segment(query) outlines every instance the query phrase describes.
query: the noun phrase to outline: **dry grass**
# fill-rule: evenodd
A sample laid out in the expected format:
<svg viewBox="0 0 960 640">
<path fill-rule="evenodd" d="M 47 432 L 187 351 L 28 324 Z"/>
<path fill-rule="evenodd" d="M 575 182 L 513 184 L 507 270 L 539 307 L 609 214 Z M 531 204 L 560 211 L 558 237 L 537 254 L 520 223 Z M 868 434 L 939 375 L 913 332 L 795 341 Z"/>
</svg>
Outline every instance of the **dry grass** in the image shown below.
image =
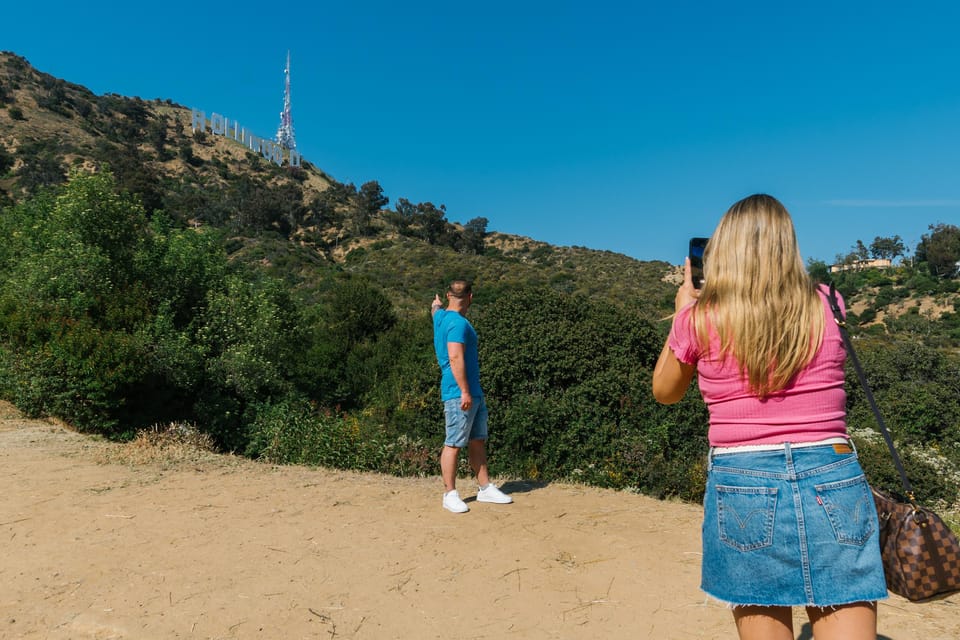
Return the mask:
<svg viewBox="0 0 960 640">
<path fill-rule="evenodd" d="M 231 457 L 218 454 L 215 450 L 213 441 L 209 435 L 200 432 L 195 425 L 184 423 L 170 423 L 165 425 L 155 425 L 150 429 L 142 431 L 130 442 L 104 449 L 100 457 L 102 462 L 133 465 L 156 464 L 167 467 L 190 463 L 221 461 Z"/>
<path fill-rule="evenodd" d="M 878 309 L 876 318 L 865 326 L 880 324 L 887 318 L 898 318 L 909 312 L 911 308 L 917 307 L 921 316 L 937 322 L 944 314 L 956 312 L 958 302 L 960 298 L 957 294 L 941 294 L 936 296 L 926 295 L 918 295 L 905 300 L 894 302 Z M 859 315 L 868 309 L 873 308 L 875 304 L 871 298 L 877 294 L 878 288 L 874 287 L 865 290 L 870 296 L 858 295 L 856 301 L 851 303 L 850 310 Z"/>
</svg>

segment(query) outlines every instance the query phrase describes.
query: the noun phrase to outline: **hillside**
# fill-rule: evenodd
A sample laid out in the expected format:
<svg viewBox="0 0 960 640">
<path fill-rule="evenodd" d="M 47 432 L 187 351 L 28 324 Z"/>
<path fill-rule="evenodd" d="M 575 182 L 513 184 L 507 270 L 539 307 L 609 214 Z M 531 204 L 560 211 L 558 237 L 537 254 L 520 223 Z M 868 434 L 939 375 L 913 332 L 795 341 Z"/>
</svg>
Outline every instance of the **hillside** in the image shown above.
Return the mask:
<svg viewBox="0 0 960 640">
<path fill-rule="evenodd" d="M 628 302 L 630 292 L 647 294 L 651 286 L 659 303 L 666 299 L 670 289 L 660 284 L 668 266 L 664 263 L 643 263 L 615 253 L 572 247 L 555 247 L 532 239 L 481 229 L 483 251 L 463 247 L 464 224 L 447 222 L 443 208 L 427 203 L 407 203 L 411 208 L 405 215 L 381 208 L 387 198 L 373 180 L 368 191 L 340 183 L 307 161 L 299 168 L 279 167 L 225 136 L 191 132 L 191 109 L 169 102 L 111 95 L 97 96 L 85 88 L 37 71 L 24 59 L 6 51 L 0 54 L 0 119 L 0 201 L 16 202 L 43 187 L 63 183 L 71 169 L 110 166 L 122 187 L 140 196 L 148 211 L 161 208 L 192 226 L 211 225 L 228 230 L 232 255 L 287 273 L 309 288 L 312 271 L 334 269 L 365 276 L 380 284 L 399 307 L 412 309 L 429 299 L 453 267 L 487 285 L 507 281 L 531 281 L 559 289 Z M 429 272 L 431 263 L 440 271 Z"/>
<path fill-rule="evenodd" d="M 143 164 L 142 175 L 167 185 L 174 180 L 197 184 L 202 183 L 214 188 L 223 187 L 232 176 L 262 171 L 271 163 L 255 163 L 244 146 L 223 136 L 194 136 L 191 130 L 191 110 L 170 101 L 146 100 L 110 94 L 97 96 L 85 88 L 33 69 L 25 59 L 8 52 L 0 52 L 0 102 L 6 107 L 0 114 L 3 147 L 13 156 L 12 173 L 4 182 L 8 197 L 18 198 L 38 186 L 35 179 L 46 178 L 49 184 L 61 182 L 68 168 L 90 166 L 135 158 Z M 297 176 L 308 196 L 330 187 L 332 180 L 307 163 L 303 175 Z M 33 175 L 36 162 L 22 153 L 27 149 L 39 151 L 48 161 L 48 168 L 57 170 L 46 176 Z"/>
<path fill-rule="evenodd" d="M 121 187 L 140 197 L 148 212 L 161 209 L 185 225 L 223 229 L 229 239 L 227 246 L 233 258 L 258 264 L 310 291 L 324 288 L 322 281 L 332 273 L 352 274 L 371 280 L 403 311 L 417 310 L 448 278 L 460 273 L 475 279 L 482 291 L 523 283 L 579 294 L 632 308 L 651 320 L 670 312 L 676 267 L 660 262 L 645 262 L 614 253 L 577 247 L 557 247 L 533 239 L 486 229 L 486 218 L 451 223 L 442 204 L 408 202 L 385 194 L 374 179 L 359 186 L 341 183 L 305 160 L 301 167 L 278 166 L 226 136 L 192 132 L 192 110 L 167 100 L 145 100 L 110 94 L 97 96 L 84 87 L 39 71 L 13 52 L 0 52 L 0 199 L 0 204 L 17 202 L 45 187 L 63 183 L 71 170 L 109 166 Z M 955 291 L 932 292 L 915 288 L 893 301 L 876 303 L 876 288 L 852 288 L 846 291 L 857 314 L 869 309 L 865 327 L 918 310 L 922 317 L 937 323 L 945 314 L 951 322 L 959 294 Z M 954 348 L 960 347 L 960 337 L 946 341 Z"/>
<path fill-rule="evenodd" d="M 207 435 L 219 449 L 280 463 L 304 463 L 405 475 L 435 475 L 442 419 L 428 304 L 454 276 L 471 278 L 478 287 L 470 318 L 479 332 L 485 396 L 498 423 L 489 443 L 494 472 L 543 481 L 562 479 L 696 501 L 702 494 L 706 410 L 695 387 L 676 406 L 661 406 L 651 398 L 650 375 L 669 325 L 678 274 L 676 266 L 582 247 L 562 247 L 489 229 L 486 217 L 452 222 L 444 205 L 387 196 L 375 179 L 357 185 L 338 181 L 315 166 L 275 162 L 222 135 L 192 131 L 192 112 L 168 101 L 94 95 L 86 89 L 35 70 L 22 57 L 0 53 L 0 395 L 31 416 L 55 416 L 82 430 L 125 441 L 160 424 Z M 932 272 L 921 260 L 891 269 L 824 274 L 827 265 L 808 265 L 815 277 L 833 277 L 852 310 L 849 322 L 884 415 L 888 415 L 922 499 L 951 508 L 960 501 L 960 424 L 958 280 Z M 891 489 L 897 481 L 859 388 L 848 372 L 848 421 L 872 481 Z"/>
</svg>

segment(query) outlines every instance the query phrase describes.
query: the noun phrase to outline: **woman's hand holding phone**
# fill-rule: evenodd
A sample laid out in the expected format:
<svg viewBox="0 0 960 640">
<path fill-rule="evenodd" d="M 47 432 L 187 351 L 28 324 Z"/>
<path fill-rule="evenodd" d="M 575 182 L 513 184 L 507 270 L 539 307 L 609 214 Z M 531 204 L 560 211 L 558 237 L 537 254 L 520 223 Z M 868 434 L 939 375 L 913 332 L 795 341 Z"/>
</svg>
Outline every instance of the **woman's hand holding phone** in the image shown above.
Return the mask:
<svg viewBox="0 0 960 640">
<path fill-rule="evenodd" d="M 681 309 L 695 301 L 699 298 L 701 291 L 693 286 L 693 282 L 690 258 L 686 257 L 684 267 L 684 279 L 675 297 L 675 312 L 679 312 Z"/>
</svg>

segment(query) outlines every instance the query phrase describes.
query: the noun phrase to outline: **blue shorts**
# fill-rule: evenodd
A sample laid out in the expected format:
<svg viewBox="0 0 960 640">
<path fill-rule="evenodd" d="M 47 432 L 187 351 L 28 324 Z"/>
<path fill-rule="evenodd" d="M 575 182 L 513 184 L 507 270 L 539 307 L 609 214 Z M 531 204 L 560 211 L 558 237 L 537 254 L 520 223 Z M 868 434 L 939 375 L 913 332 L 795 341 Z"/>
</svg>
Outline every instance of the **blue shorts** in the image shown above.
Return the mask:
<svg viewBox="0 0 960 640">
<path fill-rule="evenodd" d="M 446 435 L 444 445 L 461 448 L 467 445 L 469 440 L 486 440 L 488 436 L 488 412 L 483 396 L 475 397 L 469 410 L 465 412 L 461 407 L 461 398 L 444 401 L 444 408 L 446 423 Z"/>
<path fill-rule="evenodd" d="M 786 444 L 783 450 L 720 454 L 710 451 L 704 506 L 702 577 L 701 589 L 717 599 L 735 605 L 790 606 L 829 606 L 884 599 L 887 595 L 878 537 L 878 520 L 873 498 L 855 451 L 847 445 L 825 445 L 796 448 Z"/>
</svg>

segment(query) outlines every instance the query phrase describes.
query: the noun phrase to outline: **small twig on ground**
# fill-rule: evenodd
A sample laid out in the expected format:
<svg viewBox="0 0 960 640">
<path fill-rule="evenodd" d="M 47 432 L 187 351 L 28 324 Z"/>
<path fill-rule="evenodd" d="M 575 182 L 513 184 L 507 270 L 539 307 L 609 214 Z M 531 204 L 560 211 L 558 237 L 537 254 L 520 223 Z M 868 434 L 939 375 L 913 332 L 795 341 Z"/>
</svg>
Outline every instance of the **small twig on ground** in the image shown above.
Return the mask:
<svg viewBox="0 0 960 640">
<path fill-rule="evenodd" d="M 390 592 L 391 591 L 395 590 L 402 595 L 403 594 L 402 590 L 404 586 L 405 586 L 411 581 L 412 577 L 408 575 L 405 579 L 401 581 L 395 586 L 389 588 Z"/>
<path fill-rule="evenodd" d="M 520 572 L 527 569 L 518 567 L 502 575 L 501 578 L 506 577 L 511 574 L 516 573 L 517 577 L 517 581 L 518 593 L 520 590 Z M 519 560 L 516 561 L 519 563 Z"/>
<path fill-rule="evenodd" d="M 565 620 L 566 614 L 588 608 L 598 604 L 603 604 L 610 603 L 609 596 L 615 578 L 612 578 L 603 597 L 584 602 L 583 601 L 577 606 L 563 612 L 563 616 Z"/>
<path fill-rule="evenodd" d="M 318 612 L 312 608 L 308 607 L 308 611 L 315 615 L 319 618 L 321 623 L 325 624 L 329 624 L 331 628 L 329 632 L 331 638 L 336 638 L 336 625 L 332 618 L 324 614 Z"/>
</svg>

